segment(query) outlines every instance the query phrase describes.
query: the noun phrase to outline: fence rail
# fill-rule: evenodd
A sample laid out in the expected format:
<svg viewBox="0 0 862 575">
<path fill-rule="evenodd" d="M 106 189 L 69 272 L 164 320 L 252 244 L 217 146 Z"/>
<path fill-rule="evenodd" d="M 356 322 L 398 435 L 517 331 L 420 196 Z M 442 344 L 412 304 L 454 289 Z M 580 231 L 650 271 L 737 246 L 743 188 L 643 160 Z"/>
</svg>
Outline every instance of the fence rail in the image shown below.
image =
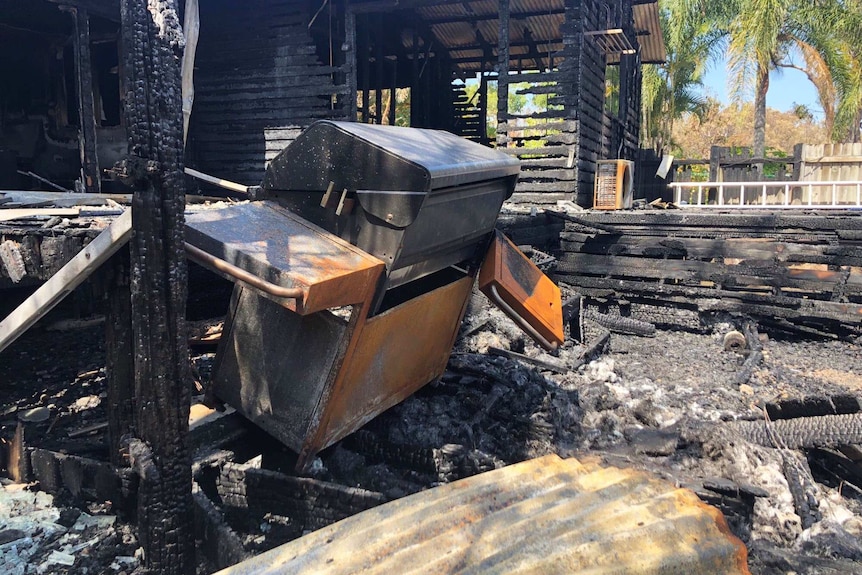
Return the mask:
<svg viewBox="0 0 862 575">
<path fill-rule="evenodd" d="M 862 181 L 785 181 L 781 182 L 757 181 L 747 182 L 674 182 L 670 184 L 674 192 L 674 203 L 681 207 L 691 207 L 778 208 L 801 209 L 814 207 L 819 208 L 836 208 L 845 209 L 855 207 L 862 207 Z"/>
</svg>

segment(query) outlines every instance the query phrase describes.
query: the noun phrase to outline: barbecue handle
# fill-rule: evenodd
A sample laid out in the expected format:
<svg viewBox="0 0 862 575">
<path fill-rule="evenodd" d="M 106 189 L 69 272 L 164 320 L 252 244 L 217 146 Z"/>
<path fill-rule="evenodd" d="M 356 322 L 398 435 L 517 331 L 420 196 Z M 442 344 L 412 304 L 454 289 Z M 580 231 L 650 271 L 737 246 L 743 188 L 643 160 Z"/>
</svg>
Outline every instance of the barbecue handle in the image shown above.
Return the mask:
<svg viewBox="0 0 862 575">
<path fill-rule="evenodd" d="M 289 288 L 277 285 L 256 276 L 226 261 L 185 242 L 185 248 L 190 258 L 199 263 L 213 268 L 266 293 L 277 297 L 295 299 L 302 299 L 306 293 L 303 288 Z"/>
<path fill-rule="evenodd" d="M 558 350 L 558 344 L 555 342 L 550 342 L 545 338 L 525 319 L 521 316 L 507 303 L 503 299 L 500 295 L 495 285 L 490 285 L 489 293 L 490 297 L 495 304 L 504 311 L 508 317 L 514 321 L 518 326 L 545 349 L 552 352 Z"/>
</svg>

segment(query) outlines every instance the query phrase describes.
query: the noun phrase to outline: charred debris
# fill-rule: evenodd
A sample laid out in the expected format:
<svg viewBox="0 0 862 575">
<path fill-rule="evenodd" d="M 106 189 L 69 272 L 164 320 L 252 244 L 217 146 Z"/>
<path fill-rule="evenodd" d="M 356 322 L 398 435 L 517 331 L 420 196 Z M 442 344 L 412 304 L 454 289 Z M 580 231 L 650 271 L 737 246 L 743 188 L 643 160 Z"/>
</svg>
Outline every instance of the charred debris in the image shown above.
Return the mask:
<svg viewBox="0 0 862 575">
<path fill-rule="evenodd" d="M 66 206 L 54 195 L 3 194 L 0 213 L 22 210 L 0 224 L 0 276 L 9 309 L 99 241 L 101 231 L 117 224 L 131 248 L 74 269 L 96 272 L 60 307 L 2 352 L 2 463 L 8 477 L 54 495 L 54 501 L 4 485 L 2 494 L 23 521 L 0 528 L 0 566 L 21 572 L 122 571 L 177 573 L 217 570 L 366 510 L 454 481 L 548 455 L 595 458 L 603 465 L 645 470 L 719 508 L 734 534 L 746 544 L 754 572 L 847 573 L 862 571 L 862 458 L 860 316 L 860 226 L 858 214 L 843 212 L 791 214 L 581 210 L 590 203 L 596 157 L 635 157 L 640 62 L 610 40 L 618 32 L 659 60 L 663 50 L 634 29 L 654 3 L 561 3 L 531 12 L 515 0 L 501 2 L 499 14 L 461 14 L 452 3 L 331 3 L 321 10 L 299 3 L 269 11 L 241 9 L 242 3 L 216 2 L 202 33 L 196 115 L 184 126 L 180 67 L 185 45 L 175 2 L 73 1 L 59 19 L 51 3 L 33 3 L 46 15 L 39 33 L 54 49 L 53 69 L 34 100 L 20 85 L 12 100 L 35 102 L 43 109 L 2 118 L 26 153 L 0 155 L 17 188 L 29 180 L 94 193 Z M 436 306 L 462 297 L 453 312 L 446 356 L 430 384 L 399 392 L 333 430 L 336 415 L 309 410 L 307 432 L 291 450 L 219 399 L 217 346 L 235 333 L 241 296 L 222 277 L 242 272 L 197 255 L 220 275 L 186 260 L 187 242 L 206 241 L 184 233 L 187 163 L 241 181 L 263 182 L 253 203 L 281 200 L 268 215 L 296 200 L 296 180 L 281 188 L 265 168 L 315 120 L 361 122 L 344 133 L 383 123 L 385 96 L 409 86 L 412 123 L 491 143 L 477 118 L 487 112 L 488 75 L 483 74 L 478 100 L 469 101 L 454 75 L 487 71 L 496 66 L 499 103 L 508 91 L 554 95 L 537 133 L 517 130 L 518 116 L 500 103 L 495 141 L 505 155 L 521 158 L 521 177 L 491 194 L 495 219 L 504 196 L 527 204 L 507 205 L 495 224 L 561 287 L 565 342 L 549 354 L 470 288 L 482 258 L 468 241 L 434 256 L 459 257 L 455 271 L 434 270 L 416 293 L 403 287 L 417 260 L 367 281 L 369 317 L 349 299 L 322 322 L 347 338 L 330 345 L 335 355 L 360 346 L 351 335 L 424 295 L 437 293 Z M 335 237 L 326 240 L 345 258 L 355 252 L 340 235 L 351 218 L 419 218 L 418 211 L 389 209 L 325 183 L 315 188 L 310 219 Z M 619 109 L 608 113 L 602 98 L 606 61 L 619 66 L 622 83 Z M 271 16 L 276 23 L 255 47 L 244 34 L 257 34 L 254 23 Z M 32 19 L 17 3 L 3 2 L 15 24 Z M 121 163 L 108 162 L 112 130 L 119 133 Z M 469 24 L 470 44 L 458 46 L 457 24 Z M 66 86 L 99 85 L 99 96 Z M 102 190 L 105 169 L 112 169 L 116 180 Z M 26 57 L 51 55 L 40 48 Z"/>
</svg>

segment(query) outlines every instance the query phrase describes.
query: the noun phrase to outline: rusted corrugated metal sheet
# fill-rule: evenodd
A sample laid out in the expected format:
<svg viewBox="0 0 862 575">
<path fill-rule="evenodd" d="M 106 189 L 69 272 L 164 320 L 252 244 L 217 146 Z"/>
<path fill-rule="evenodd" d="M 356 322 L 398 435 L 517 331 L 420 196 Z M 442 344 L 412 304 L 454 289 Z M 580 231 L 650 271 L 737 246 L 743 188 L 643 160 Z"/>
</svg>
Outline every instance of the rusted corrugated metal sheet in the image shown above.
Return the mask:
<svg viewBox="0 0 862 575">
<path fill-rule="evenodd" d="M 635 29 L 638 34 L 638 40 L 641 50 L 641 63 L 663 63 L 666 59 L 667 55 L 660 24 L 658 3 L 634 4 L 633 10 Z"/>
<path fill-rule="evenodd" d="M 748 574 L 746 548 L 731 534 L 718 510 L 702 503 L 694 494 L 641 471 L 613 468 L 551 455 L 473 477 L 403 498 L 364 512 L 224 570 L 219 575 L 257 575 L 280 573 L 349 574 L 541 573 Z"/>
</svg>

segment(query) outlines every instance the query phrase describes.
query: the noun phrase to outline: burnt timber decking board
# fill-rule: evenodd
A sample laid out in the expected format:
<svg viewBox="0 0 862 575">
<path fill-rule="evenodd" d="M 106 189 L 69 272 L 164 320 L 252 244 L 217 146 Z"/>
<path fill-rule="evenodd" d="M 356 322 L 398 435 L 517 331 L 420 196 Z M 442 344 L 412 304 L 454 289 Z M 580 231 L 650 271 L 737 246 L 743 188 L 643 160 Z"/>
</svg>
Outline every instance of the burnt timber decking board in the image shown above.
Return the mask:
<svg viewBox="0 0 862 575">
<path fill-rule="evenodd" d="M 834 327 L 838 323 L 858 330 L 862 323 L 862 216 L 853 212 L 770 213 L 766 212 L 726 213 L 680 210 L 668 211 L 585 212 L 574 216 L 556 216 L 566 221 L 560 244 L 561 250 L 555 278 L 588 296 L 605 297 L 614 296 L 643 304 L 695 305 L 701 311 L 729 311 L 782 319 L 802 325 Z"/>
</svg>

